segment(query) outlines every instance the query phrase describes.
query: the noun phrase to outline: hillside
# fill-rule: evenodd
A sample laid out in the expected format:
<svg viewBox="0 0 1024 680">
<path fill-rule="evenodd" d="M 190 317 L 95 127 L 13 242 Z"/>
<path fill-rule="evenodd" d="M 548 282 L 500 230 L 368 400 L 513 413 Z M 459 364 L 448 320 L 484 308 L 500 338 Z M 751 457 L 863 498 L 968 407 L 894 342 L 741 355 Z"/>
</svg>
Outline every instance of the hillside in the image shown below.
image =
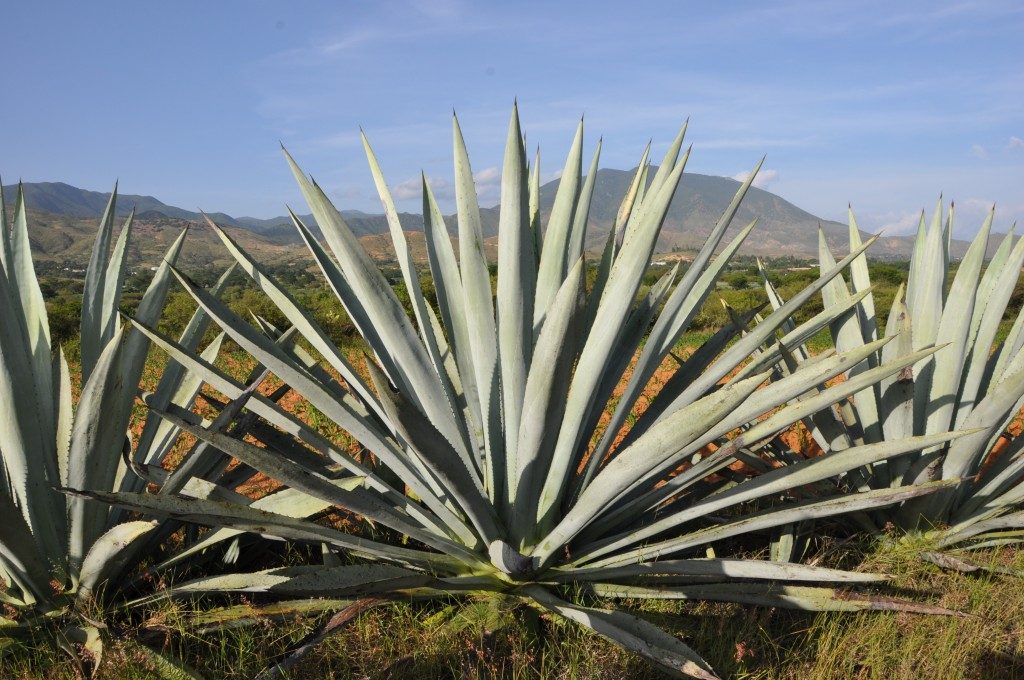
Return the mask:
<svg viewBox="0 0 1024 680">
<path fill-rule="evenodd" d="M 77 261 L 86 256 L 96 221 L 106 205 L 108 194 L 85 190 L 61 182 L 25 183 L 26 201 L 35 216 L 33 238 L 45 259 Z M 748 239 L 742 252 L 767 256 L 815 257 L 817 252 L 817 229 L 820 224 L 835 252 L 846 250 L 847 226 L 821 219 L 768 191 L 751 187 L 730 229 L 733 234 L 757 216 L 759 222 L 755 238 Z M 699 248 L 740 184 L 731 178 L 686 173 L 667 216 L 658 247 L 662 251 Z M 290 261 L 302 256 L 289 246 L 301 243 L 287 216 L 269 218 L 235 217 L 221 213 L 211 213 L 212 218 L 275 263 Z M 602 168 L 598 173 L 589 221 L 588 248 L 599 249 L 610 227 L 634 172 Z M 140 230 L 150 230 L 155 234 L 178 230 L 191 222 L 201 222 L 201 216 L 196 212 L 168 205 L 152 196 L 119 194 L 118 213 L 123 216 L 134 206 Z M 343 210 L 343 215 L 358 237 L 377 237 L 389 233 L 385 215 Z M 196 229 L 186 256 L 203 262 L 222 259 L 208 229 Z M 906 258 L 913 243 L 906 237 L 882 238 L 871 251 L 874 258 Z M 498 207 L 481 209 L 485 238 L 497 236 Z M 546 219 L 558 187 L 557 179 L 542 186 L 541 209 Z M 404 212 L 400 216 L 405 232 L 422 232 L 422 216 Z M 161 238 L 137 246 L 137 256 L 147 261 Z M 380 238 L 371 238 L 372 250 L 383 257 L 387 254 Z M 9 207 L 13 203 L 16 185 L 2 187 Z M 445 217 L 450 231 L 456 232 L 455 216 Z M 302 218 L 315 229 L 311 215 Z"/>
<path fill-rule="evenodd" d="M 231 258 L 212 230 L 191 220 L 167 217 L 154 211 L 146 211 L 137 215 L 133 225 L 133 235 L 129 242 L 128 262 L 130 268 L 155 266 L 182 229 L 189 227 L 190 231 L 183 248 L 182 261 L 188 268 L 212 267 L 221 268 L 230 265 Z M 28 213 L 31 245 L 36 262 L 62 266 L 72 269 L 83 268 L 88 261 L 98 225 L 98 217 L 73 217 L 29 208 Z M 295 263 L 305 267 L 309 262 L 307 252 L 292 245 L 271 242 L 247 230 L 225 225 L 227 232 L 260 261 L 277 266 Z"/>
</svg>

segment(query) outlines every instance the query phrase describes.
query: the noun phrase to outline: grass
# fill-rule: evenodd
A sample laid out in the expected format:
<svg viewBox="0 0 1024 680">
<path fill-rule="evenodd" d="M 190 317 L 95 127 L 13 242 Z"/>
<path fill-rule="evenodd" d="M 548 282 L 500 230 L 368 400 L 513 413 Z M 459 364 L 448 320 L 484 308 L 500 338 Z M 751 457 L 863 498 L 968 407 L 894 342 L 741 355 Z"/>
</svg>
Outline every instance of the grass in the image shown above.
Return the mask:
<svg viewBox="0 0 1024 680">
<path fill-rule="evenodd" d="M 657 602 L 622 603 L 690 644 L 726 678 L 805 680 L 947 678 L 1024 678 L 1024 590 L 1019 579 L 983 573 L 977 576 L 943 571 L 917 557 L 926 544 L 887 537 L 868 543 L 840 545 L 819 552 L 824 564 L 890 573 L 899 594 L 970 614 L 959 618 L 884 612 L 849 614 L 799 612 L 725 604 Z M 370 610 L 320 646 L 286 677 L 300 678 L 630 678 L 634 680 L 662 677 L 653 666 L 576 626 L 542 615 L 533 627 L 505 601 L 389 602 Z M 124 623 L 106 653 L 101 678 L 132 680 L 157 677 L 154 662 L 129 642 L 134 636 L 167 645 L 164 652 L 207 678 L 250 679 L 312 631 L 316 622 L 310 619 L 263 620 L 253 626 L 198 633 L 188 624 L 194 607 L 188 602 L 159 604 L 138 621 Z M 4 679 L 57 680 L 78 678 L 75 663 L 43 640 L 30 641 L 0 661 Z M 1024 553 L 1005 550 L 980 552 L 973 560 L 1024 569 Z"/>
</svg>

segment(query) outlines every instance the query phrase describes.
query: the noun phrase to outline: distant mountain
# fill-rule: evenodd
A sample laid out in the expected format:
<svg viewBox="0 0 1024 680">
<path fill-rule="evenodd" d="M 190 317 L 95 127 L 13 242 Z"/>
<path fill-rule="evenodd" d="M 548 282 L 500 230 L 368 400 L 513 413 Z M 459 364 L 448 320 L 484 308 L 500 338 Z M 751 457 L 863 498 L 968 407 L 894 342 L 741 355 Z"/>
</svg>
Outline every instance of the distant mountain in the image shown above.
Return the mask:
<svg viewBox="0 0 1024 680">
<path fill-rule="evenodd" d="M 757 217 L 759 226 L 740 252 L 769 256 L 815 257 L 817 253 L 817 230 L 820 225 L 835 252 L 848 248 L 847 226 L 821 219 L 768 191 L 751 187 L 731 225 L 730 233 L 734 233 Z M 739 182 L 730 178 L 689 173 L 685 174 L 668 213 L 658 246 L 660 250 L 692 249 L 700 246 L 740 186 Z M 85 190 L 60 182 L 24 184 L 27 205 L 33 210 L 81 220 L 98 218 L 105 208 L 109 194 Z M 621 200 L 635 172 L 601 168 L 597 177 L 588 225 L 588 248 L 599 249 L 612 225 Z M 269 244 L 288 245 L 300 242 L 288 216 L 270 218 L 234 217 L 221 213 L 209 213 L 218 224 L 250 232 Z M 199 213 L 168 205 L 152 196 L 118 194 L 118 214 L 124 216 L 134 207 L 139 220 L 158 223 L 161 219 L 189 221 L 202 221 Z M 388 234 L 388 227 L 385 215 L 343 210 L 344 217 L 357 236 L 364 237 Z M 907 237 L 881 238 L 871 251 L 874 257 L 908 257 L 912 243 Z M 497 206 L 480 210 L 485 237 L 496 237 L 498 220 Z M 541 211 L 546 216 L 553 203 L 558 184 L 557 179 L 541 187 Z M 400 218 L 404 231 L 418 232 L 423 230 L 422 215 L 402 212 Z M 8 206 L 13 204 L 16 186 L 2 187 Z M 455 216 L 446 216 L 450 232 L 456 231 Z M 316 231 L 315 221 L 307 214 L 301 218 Z"/>
<path fill-rule="evenodd" d="M 86 190 L 61 182 L 23 183 L 27 206 L 32 209 L 69 217 L 86 218 L 93 218 L 101 216 L 108 202 L 110 193 Z M 199 213 L 168 205 L 154 197 L 119 193 L 116 215 L 124 218 L 134 207 L 136 214 L 145 213 L 157 214 L 167 217 L 189 220 L 200 219 Z M 3 187 L 5 203 L 12 206 L 16 195 L 17 185 L 8 185 Z M 218 222 L 233 226 L 239 226 L 232 217 L 222 213 L 211 213 L 211 218 Z"/>
</svg>

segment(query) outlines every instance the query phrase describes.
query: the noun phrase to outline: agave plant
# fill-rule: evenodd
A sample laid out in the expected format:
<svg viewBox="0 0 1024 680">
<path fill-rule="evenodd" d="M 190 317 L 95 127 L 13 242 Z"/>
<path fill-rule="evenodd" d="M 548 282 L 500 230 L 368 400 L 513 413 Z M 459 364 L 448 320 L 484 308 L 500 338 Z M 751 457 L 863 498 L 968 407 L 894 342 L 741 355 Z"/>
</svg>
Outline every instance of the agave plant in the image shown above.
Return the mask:
<svg viewBox="0 0 1024 680">
<path fill-rule="evenodd" d="M 161 549 L 174 524 L 129 519 L 124 513 L 60 493 L 58 487 L 69 486 L 128 491 L 142 489 L 145 478 L 157 478 L 165 488 L 202 497 L 216 489 L 183 470 L 187 484 L 162 469 L 178 438 L 178 428 L 159 418 L 147 418 L 134 448 L 127 432 L 150 342 L 143 333 L 129 333 L 120 320 L 119 310 L 133 217 L 130 213 L 115 240 L 116 185 L 102 218 L 84 282 L 80 343 L 81 396 L 73 413 L 72 373 L 62 348 L 52 348 L 45 304 L 33 266 L 24 193 L 19 186 L 11 225 L 0 199 L 3 220 L 0 241 L 0 314 L 5 321 L 0 327 L 0 509 L 4 520 L 0 535 L 0 602 L 10 608 L 0 620 L 0 650 L 44 624 L 57 633 L 59 643 L 82 642 L 98 661 L 103 646 L 94 616 L 137 590 L 142 582 L 135 578 L 139 561 L 156 559 L 155 569 L 161 570 L 215 554 L 212 545 L 238 536 L 216 535 L 181 544 L 176 551 L 162 556 Z M 184 232 L 174 240 L 135 312 L 136 318 L 157 323 L 173 278 L 170 270 L 183 246 Z M 173 361 L 165 369 L 150 402 L 190 409 L 202 382 Z M 323 504 L 291 491 L 257 500 L 261 506 L 290 505 L 290 511 L 309 514 L 323 509 Z M 198 310 L 179 339 L 181 345 L 195 351 L 209 326 L 209 316 Z M 218 488 L 244 483 L 254 471 L 236 470 Z M 222 342 L 219 336 L 201 354 L 212 362 Z M 232 274 L 229 269 L 208 294 L 218 296 Z"/>
<path fill-rule="evenodd" d="M 19 184 L 12 225 L 2 209 L 0 304 L 5 321 L 0 336 L 0 407 L 4 420 L 0 441 L 1 506 L 5 520 L 0 542 L 0 573 L 7 586 L 0 599 L 20 612 L 17 620 L 3 618 L 3 635 L 19 634 L 45 618 L 56 618 L 90 596 L 119 565 L 122 555 L 119 546 L 152 529 L 150 521 L 112 525 L 103 508 L 61 495 L 56 488 L 70 484 L 114 489 L 135 392 L 121 387 L 138 383 L 149 342 L 138 333 L 131 341 L 122 342 L 118 313 L 132 216 L 127 217 L 111 253 L 116 191 L 112 193 L 93 250 L 84 287 L 81 327 L 82 394 L 76 418 L 72 412 L 71 374 L 63 349 L 53 350 L 43 296 L 33 268 L 24 195 Z M 170 266 L 180 249 L 183 236 L 174 243 L 137 312 L 155 322 L 170 284 Z M 96 650 L 98 643 L 96 627 L 69 628 L 70 635 Z"/>
<path fill-rule="evenodd" d="M 1013 229 L 1003 237 L 988 266 L 984 268 L 995 208 L 988 215 L 960 262 L 954 267 L 951 252 L 954 210 L 951 204 L 944 220 L 941 199 L 929 224 L 921 214 L 906 285 L 899 288 L 885 323 L 877 319 L 866 258 L 860 255 L 851 263 L 849 286 L 840 274 L 821 289 L 826 309 L 855 309 L 830 327 L 835 346 L 841 353 L 871 346 L 880 335 L 893 340 L 848 373 L 850 380 L 878 365 L 912 355 L 925 346 L 942 345 L 937 352 L 869 388 L 853 393 L 838 410 L 824 409 L 804 419 L 816 443 L 829 453 L 883 441 L 969 428 L 971 434 L 892 461 L 881 462 L 849 473 L 846 482 L 865 489 L 882 489 L 934 481 L 963 479 L 962 483 L 925 498 L 909 500 L 888 509 L 856 517 L 861 526 L 895 525 L 928 533 L 940 547 L 957 545 L 966 549 L 1019 542 L 1024 536 L 1024 438 L 1015 438 L 1006 429 L 1024 403 L 1024 313 L 1019 314 L 1002 340 L 1000 330 L 1024 260 L 1024 240 L 1014 241 Z M 822 236 L 819 241 L 822 276 L 827 276 L 835 261 Z M 859 247 L 862 235 L 850 210 L 849 229 L 851 248 Z M 765 276 L 769 298 L 776 309 L 785 304 Z M 803 347 L 790 358 L 794 367 L 811 360 Z"/>
<path fill-rule="evenodd" d="M 849 313 L 831 309 L 803 324 L 752 363 L 749 354 L 772 339 L 795 310 L 821 290 L 865 250 L 861 246 L 740 338 L 738 323 L 721 330 L 679 365 L 673 377 L 652 396 L 643 391 L 715 286 L 716 279 L 755 225 L 747 225 L 727 241 L 726 232 L 758 168 L 742 186 L 683 275 L 674 268 L 647 291 L 640 286 L 690 153 L 682 150 L 685 124 L 655 171 L 645 152 L 597 261 L 593 286 L 585 286 L 588 215 L 599 159 L 597 152 L 583 176 L 583 128 L 576 132 L 546 224 L 540 208 L 539 160 L 529 166 L 516 110 L 508 128 L 501 187 L 496 287 L 492 287 L 472 170 L 457 119 L 453 119 L 458 255 L 425 176 L 423 186 L 424 230 L 437 307 L 423 294 L 414 261 L 378 160 L 364 137 L 370 169 L 384 206 L 411 309 L 410 315 L 326 194 L 284 152 L 328 246 L 293 212 L 290 217 L 368 347 L 362 372 L 280 285 L 222 229 L 209 222 L 241 269 L 273 300 L 292 326 L 287 332 L 243 319 L 176 269 L 171 270 L 196 302 L 243 350 L 357 440 L 369 456 L 353 456 L 257 393 L 234 415 L 253 419 L 232 433 L 207 426 L 189 409 L 148 399 L 151 411 L 198 440 L 285 485 L 373 523 L 372 533 L 354 533 L 225 497 L 185 498 L 176 493 L 76 491 L 83 496 L 157 516 L 323 544 L 337 557 L 327 563 L 202 578 L 168 588 L 160 597 L 214 590 L 268 593 L 277 598 L 437 596 L 492 592 L 577 622 L 673 672 L 714 678 L 710 666 L 689 646 L 631 613 L 581 604 L 570 595 L 718 600 L 814 609 L 925 608 L 837 590 L 835 585 L 874 582 L 884 577 L 763 560 L 709 557 L 713 547 L 805 519 L 880 508 L 950 487 L 949 481 L 803 500 L 801 488 L 839 474 L 944 443 L 957 436 L 948 432 L 852 447 L 848 451 L 750 477 L 732 474 L 729 465 L 757 456 L 758 443 L 814 412 L 925 360 L 935 351 L 926 347 L 872 367 L 812 398 L 785 405 L 820 383 L 857 366 L 888 343 L 884 339 L 804 366 L 761 390 L 784 347 Z M 158 333 L 147 319 L 135 318 L 132 325 L 227 399 L 242 397 L 244 389 L 194 351 Z M 342 488 L 331 477 L 339 465 L 361 481 L 359 488 Z M 752 513 L 749 501 L 772 499 L 769 509 Z"/>
</svg>

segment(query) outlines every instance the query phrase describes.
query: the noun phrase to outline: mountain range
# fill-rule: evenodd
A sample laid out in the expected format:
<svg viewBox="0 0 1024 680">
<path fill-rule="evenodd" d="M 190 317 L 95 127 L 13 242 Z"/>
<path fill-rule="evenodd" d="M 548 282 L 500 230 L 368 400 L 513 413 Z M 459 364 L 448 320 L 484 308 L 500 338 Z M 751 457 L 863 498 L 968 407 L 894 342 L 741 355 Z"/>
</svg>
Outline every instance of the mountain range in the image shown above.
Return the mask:
<svg viewBox="0 0 1024 680">
<path fill-rule="evenodd" d="M 110 194 L 86 190 L 58 182 L 24 183 L 27 206 L 31 214 L 30 240 L 41 259 L 84 263 L 87 259 L 97 222 L 105 207 Z M 821 219 L 766 190 L 751 187 L 729 229 L 736 232 L 756 217 L 759 224 L 740 252 L 768 256 L 816 257 L 819 224 L 834 252 L 848 250 L 847 226 Z M 735 179 L 699 174 L 685 174 L 667 215 L 658 246 L 660 251 L 696 249 L 700 246 L 740 185 Z M 148 236 L 134 239 L 132 257 L 143 263 L 159 260 L 161 249 L 189 222 L 203 222 L 199 213 L 169 205 L 152 196 L 118 194 L 117 214 L 124 217 L 134 206 L 136 230 Z M 274 264 L 305 261 L 305 251 L 287 215 L 266 219 L 232 216 L 214 211 L 208 215 L 249 249 Z M 588 249 L 599 250 L 611 226 L 634 172 L 602 168 L 597 175 L 588 226 Z M 385 215 L 343 210 L 344 218 L 374 256 L 388 260 L 388 228 Z M 201 226 L 190 233 L 184 257 L 200 264 L 227 261 L 227 255 L 207 228 Z M 883 237 L 870 251 L 875 258 L 906 258 L 912 241 L 905 237 Z M 422 216 L 414 213 L 400 213 L 400 218 L 415 255 L 423 255 Z M 482 225 L 488 242 L 497 239 L 498 207 L 481 208 Z M 558 184 L 557 179 L 541 187 L 541 210 L 545 218 L 553 203 Z M 3 186 L 4 198 L 9 209 L 13 207 L 16 185 Z M 448 229 L 455 234 L 455 216 L 447 216 Z M 316 227 L 312 216 L 302 216 L 308 225 Z"/>
</svg>

